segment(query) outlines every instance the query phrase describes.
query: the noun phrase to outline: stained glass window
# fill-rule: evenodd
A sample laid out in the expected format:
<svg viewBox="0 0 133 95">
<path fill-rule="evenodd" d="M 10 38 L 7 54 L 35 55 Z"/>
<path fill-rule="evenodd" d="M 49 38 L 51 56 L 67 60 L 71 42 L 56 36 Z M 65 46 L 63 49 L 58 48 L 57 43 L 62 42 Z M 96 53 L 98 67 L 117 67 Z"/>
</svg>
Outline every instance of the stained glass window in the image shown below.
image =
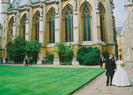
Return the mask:
<svg viewBox="0 0 133 95">
<path fill-rule="evenodd" d="M 73 40 L 73 12 L 71 8 L 68 8 L 66 13 L 65 16 L 65 42 L 72 42 Z"/>
<path fill-rule="evenodd" d="M 104 16 L 100 15 L 100 23 L 101 35 L 101 41 L 104 41 L 103 32 L 103 17 Z"/>
<path fill-rule="evenodd" d="M 100 3 L 99 2 L 99 6 L 100 18 L 100 24 L 101 36 L 101 41 L 105 41 L 105 23 L 104 18 L 105 20 L 104 16 L 105 10 L 102 4 Z"/>
<path fill-rule="evenodd" d="M 13 37 L 13 24 L 14 18 L 12 17 L 9 23 L 9 35 L 7 39 L 7 41 L 11 41 Z"/>
<path fill-rule="evenodd" d="M 40 15 L 38 14 L 36 18 L 35 27 L 35 40 L 38 40 L 39 42 L 39 21 Z"/>
<path fill-rule="evenodd" d="M 22 29 L 24 40 L 25 38 L 25 31 L 26 23 L 26 19 L 24 19 L 24 23 L 22 27 Z"/>
<path fill-rule="evenodd" d="M 83 9 L 83 37 L 84 35 L 83 40 L 86 41 L 91 41 L 91 33 L 90 20 L 90 14 L 89 9 L 87 5 L 85 5 Z"/>
<path fill-rule="evenodd" d="M 52 12 L 49 19 L 49 43 L 55 43 L 55 14 L 56 13 Z"/>
</svg>

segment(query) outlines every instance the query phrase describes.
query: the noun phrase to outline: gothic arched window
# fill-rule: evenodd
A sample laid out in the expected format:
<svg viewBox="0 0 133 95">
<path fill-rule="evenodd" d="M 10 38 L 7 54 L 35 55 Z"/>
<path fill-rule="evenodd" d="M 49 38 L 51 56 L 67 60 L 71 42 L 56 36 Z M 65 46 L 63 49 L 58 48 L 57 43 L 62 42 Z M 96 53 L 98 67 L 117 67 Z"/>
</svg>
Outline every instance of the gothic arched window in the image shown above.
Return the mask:
<svg viewBox="0 0 133 95">
<path fill-rule="evenodd" d="M 22 35 L 24 38 L 25 40 L 25 33 L 26 29 L 25 31 L 26 27 L 26 15 L 23 20 L 22 18 L 23 22 L 22 27 Z"/>
<path fill-rule="evenodd" d="M 100 23 L 101 35 L 101 41 L 104 41 L 103 32 L 104 31 L 103 28 L 105 27 L 103 25 L 104 21 L 103 23 L 104 19 L 104 16 L 102 15 L 100 15 Z"/>
<path fill-rule="evenodd" d="M 9 40 L 12 40 L 13 36 L 13 27 L 11 27 L 10 32 L 10 36 Z"/>
<path fill-rule="evenodd" d="M 91 28 L 90 25 L 91 27 L 90 22 L 90 14 L 89 9 L 87 5 L 85 5 L 83 9 L 83 40 L 86 41 L 91 41 Z"/>
<path fill-rule="evenodd" d="M 35 25 L 35 40 L 38 40 L 39 42 L 39 22 L 40 14 L 38 14 L 36 18 Z"/>
<path fill-rule="evenodd" d="M 49 43 L 55 43 L 55 13 L 53 13 L 55 12 L 51 13 L 49 20 Z"/>
<path fill-rule="evenodd" d="M 8 30 L 7 37 L 7 41 L 12 41 L 13 35 L 13 25 L 14 17 L 12 17 L 9 22 L 8 25 Z M 5 29 L 4 30 L 5 32 Z"/>
<path fill-rule="evenodd" d="M 24 40 L 25 38 L 25 23 L 22 27 L 22 29 Z"/>
<path fill-rule="evenodd" d="M 100 19 L 100 24 L 101 36 L 101 41 L 105 41 L 105 18 L 104 14 L 105 16 L 105 11 L 104 6 L 100 3 L 99 4 Z"/>
<path fill-rule="evenodd" d="M 71 8 L 68 8 L 66 13 L 65 16 L 65 41 L 68 42 L 72 42 L 73 40 L 73 12 Z"/>
<path fill-rule="evenodd" d="M 25 31 L 26 27 L 26 14 L 24 14 L 20 20 L 20 22 L 19 26 L 20 24 L 19 29 L 19 36 L 24 37 L 25 40 L 25 35 L 26 29 Z"/>
</svg>

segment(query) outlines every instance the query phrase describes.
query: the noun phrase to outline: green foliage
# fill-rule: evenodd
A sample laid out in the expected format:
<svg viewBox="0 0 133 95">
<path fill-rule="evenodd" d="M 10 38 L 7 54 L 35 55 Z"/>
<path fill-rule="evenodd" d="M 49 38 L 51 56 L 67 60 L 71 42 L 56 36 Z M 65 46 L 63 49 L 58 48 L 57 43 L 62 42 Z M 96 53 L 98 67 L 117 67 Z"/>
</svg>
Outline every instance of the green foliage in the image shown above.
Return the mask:
<svg viewBox="0 0 133 95">
<path fill-rule="evenodd" d="M 73 54 L 73 46 L 72 45 L 68 46 L 67 47 L 64 43 L 60 42 L 62 43 L 56 43 L 57 50 L 55 51 L 58 53 L 60 62 L 62 65 L 70 65 L 71 62 L 72 64 Z"/>
<path fill-rule="evenodd" d="M 53 64 L 54 56 L 54 54 L 51 54 L 47 53 L 47 56 L 45 61 L 44 64 Z"/>
<path fill-rule="evenodd" d="M 72 65 L 72 60 L 71 62 L 69 61 L 63 61 L 65 62 L 60 62 L 60 65 Z"/>
<path fill-rule="evenodd" d="M 38 57 L 38 53 L 40 50 L 41 45 L 38 41 L 34 40 L 35 41 L 28 42 L 25 48 L 26 52 L 26 54 L 30 57 L 32 57 L 34 61 L 36 61 Z"/>
<path fill-rule="evenodd" d="M 37 64 L 37 61 L 33 61 L 33 64 Z"/>
<path fill-rule="evenodd" d="M 85 48 L 87 47 L 82 47 L 84 48 L 80 48 L 77 53 L 77 59 L 81 65 L 97 65 L 100 61 L 100 50 L 96 47 L 92 48 L 92 47 Z"/>
<path fill-rule="evenodd" d="M 26 43 L 27 43 L 23 37 L 18 36 L 18 37 L 15 38 L 13 42 L 8 42 L 8 44 L 6 46 L 7 50 L 7 54 L 8 58 L 12 60 L 16 63 L 22 63 L 24 59 L 26 52 L 25 54 L 25 49 Z"/>
<path fill-rule="evenodd" d="M 109 58 L 109 53 L 107 51 L 103 53 L 104 58 L 107 59 Z"/>
<path fill-rule="evenodd" d="M 24 59 L 25 55 L 29 55 L 28 56 L 33 58 L 34 61 L 36 61 L 38 56 L 38 51 L 39 53 L 41 45 L 38 41 L 34 41 L 28 42 L 23 38 L 25 37 L 21 37 L 19 36 L 15 38 L 13 42 L 8 42 L 7 46 L 6 44 L 7 52 L 7 56 L 8 56 L 10 60 L 12 60 L 16 63 L 22 63 Z"/>
<path fill-rule="evenodd" d="M 88 51 L 89 50 L 85 47 L 78 49 L 77 55 L 77 59 L 81 65 L 81 62 L 82 64 L 84 60 L 83 60 L 85 55 L 86 55 Z"/>
</svg>

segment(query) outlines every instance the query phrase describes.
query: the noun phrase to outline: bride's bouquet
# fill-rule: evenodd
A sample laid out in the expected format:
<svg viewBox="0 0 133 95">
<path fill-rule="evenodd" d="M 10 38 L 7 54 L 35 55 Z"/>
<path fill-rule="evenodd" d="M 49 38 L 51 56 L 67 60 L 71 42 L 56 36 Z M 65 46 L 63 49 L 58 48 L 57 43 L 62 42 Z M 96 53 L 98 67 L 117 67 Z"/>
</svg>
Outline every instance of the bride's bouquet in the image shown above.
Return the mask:
<svg viewBox="0 0 133 95">
<path fill-rule="evenodd" d="M 123 63 L 122 62 L 121 67 L 123 67 L 127 64 L 125 63 Z"/>
</svg>

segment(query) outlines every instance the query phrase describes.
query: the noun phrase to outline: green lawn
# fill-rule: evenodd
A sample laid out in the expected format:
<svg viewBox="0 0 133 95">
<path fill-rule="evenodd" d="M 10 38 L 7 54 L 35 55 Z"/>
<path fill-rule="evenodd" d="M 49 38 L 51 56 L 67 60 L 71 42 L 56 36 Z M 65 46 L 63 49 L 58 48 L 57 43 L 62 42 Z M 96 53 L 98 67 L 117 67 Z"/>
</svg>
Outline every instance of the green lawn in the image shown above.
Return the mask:
<svg viewBox="0 0 133 95">
<path fill-rule="evenodd" d="M 104 71 L 103 69 L 97 68 L 61 68 L 43 67 L 34 67 L 8 66 L 0 66 L 0 95 L 67 95 L 71 93 L 77 89 L 93 79 Z"/>
</svg>

